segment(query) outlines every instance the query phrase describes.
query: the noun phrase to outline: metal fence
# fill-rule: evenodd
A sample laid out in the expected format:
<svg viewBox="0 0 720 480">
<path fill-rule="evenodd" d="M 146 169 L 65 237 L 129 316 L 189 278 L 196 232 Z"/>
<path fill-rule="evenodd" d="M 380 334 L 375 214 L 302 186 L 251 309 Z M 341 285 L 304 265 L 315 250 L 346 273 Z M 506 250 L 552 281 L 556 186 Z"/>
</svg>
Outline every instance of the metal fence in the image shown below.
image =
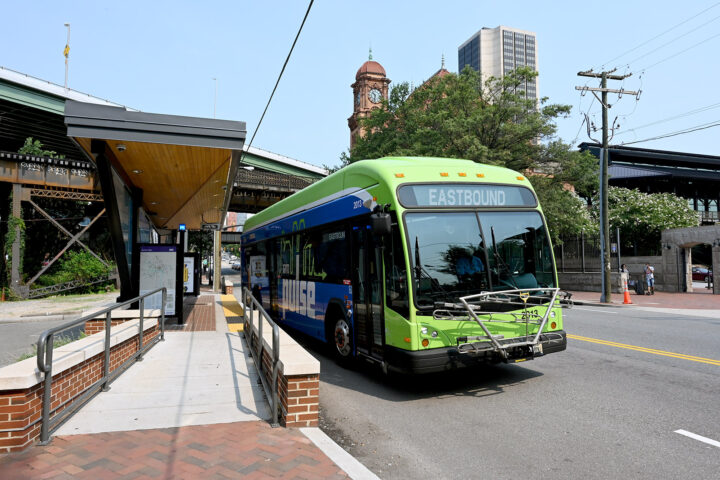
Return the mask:
<svg viewBox="0 0 720 480">
<path fill-rule="evenodd" d="M 100 391 L 108 391 L 110 383 L 120 375 L 132 361 L 141 360 L 144 353 L 158 342 L 164 340 L 165 305 L 167 294 L 167 288 L 163 287 L 113 306 L 47 330 L 41 334 L 37 342 L 37 364 L 39 371 L 44 373 L 44 388 L 42 400 L 41 433 L 40 444 L 45 445 L 49 443 L 50 435 L 64 421 Z M 54 349 L 53 340 L 55 334 L 69 329 L 101 316 L 105 314 L 105 332 L 103 374 L 101 378 L 90 386 L 83 394 L 76 398 L 60 412 L 51 417 L 51 404 L 53 353 Z M 112 311 L 139 301 L 139 342 L 138 351 L 112 372 L 108 371 L 110 367 L 111 327 Z M 160 321 L 160 336 L 143 347 L 145 300 L 146 297 L 162 292 L 162 304 Z M 58 406 L 57 411 L 62 407 Z"/>
<path fill-rule="evenodd" d="M 600 240 L 598 235 L 588 235 L 582 234 L 577 236 L 568 236 L 562 237 L 560 242 L 554 246 L 554 250 L 557 268 L 561 272 L 601 272 L 601 255 Z M 623 261 L 621 257 L 654 256 L 662 254 L 660 244 L 654 245 L 646 245 L 635 242 L 631 239 L 622 238 L 618 229 L 611 231 L 610 246 L 610 258 L 612 271 L 618 271 Z"/>
<path fill-rule="evenodd" d="M 244 319 L 247 326 L 244 330 L 244 334 L 258 371 L 261 382 L 267 398 L 271 400 L 272 417 L 271 426 L 275 427 L 279 425 L 278 420 L 278 383 L 280 348 L 279 335 L 279 326 L 275 323 L 257 300 L 253 297 L 252 293 L 247 287 L 243 287 L 242 294 Z M 265 349 L 263 341 L 263 319 L 272 327 L 272 350 L 268 353 L 271 359 L 270 364 L 271 369 L 268 373 L 263 360 L 263 353 Z M 254 321 L 257 320 L 257 341 L 253 341 Z M 257 312 L 257 319 L 255 319 L 255 312 Z"/>
</svg>

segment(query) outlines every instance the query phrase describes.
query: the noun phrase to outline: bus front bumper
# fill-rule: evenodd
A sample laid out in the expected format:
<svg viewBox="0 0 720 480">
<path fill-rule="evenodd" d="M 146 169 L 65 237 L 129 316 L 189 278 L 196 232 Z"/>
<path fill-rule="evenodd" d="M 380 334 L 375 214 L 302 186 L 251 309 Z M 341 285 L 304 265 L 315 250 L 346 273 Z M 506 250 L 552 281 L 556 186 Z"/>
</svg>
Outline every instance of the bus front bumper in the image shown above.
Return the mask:
<svg viewBox="0 0 720 480">
<path fill-rule="evenodd" d="M 418 374 L 439 372 L 491 363 L 503 362 L 502 354 L 494 350 L 481 351 L 476 353 L 460 353 L 457 347 L 451 347 L 412 351 L 404 350 L 389 346 L 385 346 L 385 359 L 389 370 L 404 373 Z M 542 346 L 543 355 L 563 351 L 567 346 L 566 331 L 560 330 L 541 335 L 539 342 Z M 507 350 L 511 361 L 520 361 L 534 358 L 523 355 L 520 348 Z"/>
</svg>

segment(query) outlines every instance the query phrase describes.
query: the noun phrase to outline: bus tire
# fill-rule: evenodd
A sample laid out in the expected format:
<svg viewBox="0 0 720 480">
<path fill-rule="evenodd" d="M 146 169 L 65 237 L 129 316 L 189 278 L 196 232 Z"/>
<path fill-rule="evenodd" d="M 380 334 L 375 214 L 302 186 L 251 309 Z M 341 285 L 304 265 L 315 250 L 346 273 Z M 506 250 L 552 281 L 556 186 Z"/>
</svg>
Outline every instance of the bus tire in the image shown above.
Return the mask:
<svg viewBox="0 0 720 480">
<path fill-rule="evenodd" d="M 352 334 L 352 328 L 347 320 L 344 316 L 337 316 L 339 317 L 334 317 L 331 323 L 332 327 L 330 342 L 332 347 L 333 354 L 337 362 L 342 365 L 346 365 L 349 364 L 352 358 L 353 347 Z"/>
</svg>

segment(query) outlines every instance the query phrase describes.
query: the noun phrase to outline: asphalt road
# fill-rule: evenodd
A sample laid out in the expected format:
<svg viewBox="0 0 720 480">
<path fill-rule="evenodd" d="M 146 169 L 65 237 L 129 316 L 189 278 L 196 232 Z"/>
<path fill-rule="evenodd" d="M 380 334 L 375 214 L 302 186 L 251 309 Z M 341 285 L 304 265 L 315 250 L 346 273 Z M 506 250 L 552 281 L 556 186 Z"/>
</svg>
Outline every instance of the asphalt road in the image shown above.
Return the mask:
<svg viewBox="0 0 720 480">
<path fill-rule="evenodd" d="M 30 354 L 34 355 L 36 351 L 34 347 L 40 335 L 46 330 L 63 324 L 71 321 L 74 316 L 67 316 L 69 317 L 52 320 L 7 322 L 0 322 L 0 368 L 15 362 L 24 354 Z M 76 340 L 84 329 L 84 325 L 80 325 L 66 331 L 63 335 Z M 80 318 L 80 315 L 75 315 L 76 318 Z"/>
<path fill-rule="evenodd" d="M 617 346 L 595 343 L 595 339 L 720 360 L 720 312 L 717 318 L 682 316 L 624 308 L 578 306 L 565 312 L 565 327 L 569 333 L 589 339 L 570 338 L 568 350 L 521 364 L 491 366 L 478 370 L 422 377 L 386 377 L 374 369 L 362 366 L 349 371 L 336 365 L 317 344 L 308 345 L 321 362 L 321 428 L 382 479 L 433 478 L 551 479 L 556 478 L 710 479 L 720 477 L 720 448 L 675 432 L 680 429 L 720 442 L 720 365 Z"/>
</svg>

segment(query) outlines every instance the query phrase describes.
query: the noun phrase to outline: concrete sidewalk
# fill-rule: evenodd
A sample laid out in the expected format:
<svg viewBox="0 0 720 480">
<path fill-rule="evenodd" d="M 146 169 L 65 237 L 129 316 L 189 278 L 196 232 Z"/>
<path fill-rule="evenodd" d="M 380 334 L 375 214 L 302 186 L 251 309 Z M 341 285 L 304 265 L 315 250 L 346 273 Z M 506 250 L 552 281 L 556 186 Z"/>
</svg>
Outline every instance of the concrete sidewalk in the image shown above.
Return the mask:
<svg viewBox="0 0 720 480">
<path fill-rule="evenodd" d="M 47 479 L 84 478 L 102 479 L 171 478 L 302 478 L 311 479 L 378 478 L 316 428 L 299 429 L 271 428 L 266 420 L 270 417 L 269 408 L 242 334 L 228 330 L 219 295 L 201 295 L 193 306 L 185 326 L 165 331 L 166 340 L 159 343 L 146 354 L 143 361 L 132 366 L 112 384 L 110 391 L 100 393 L 58 429 L 50 445 L 32 447 L 26 451 L 0 457 L 0 479 L 42 478 Z"/>
</svg>

